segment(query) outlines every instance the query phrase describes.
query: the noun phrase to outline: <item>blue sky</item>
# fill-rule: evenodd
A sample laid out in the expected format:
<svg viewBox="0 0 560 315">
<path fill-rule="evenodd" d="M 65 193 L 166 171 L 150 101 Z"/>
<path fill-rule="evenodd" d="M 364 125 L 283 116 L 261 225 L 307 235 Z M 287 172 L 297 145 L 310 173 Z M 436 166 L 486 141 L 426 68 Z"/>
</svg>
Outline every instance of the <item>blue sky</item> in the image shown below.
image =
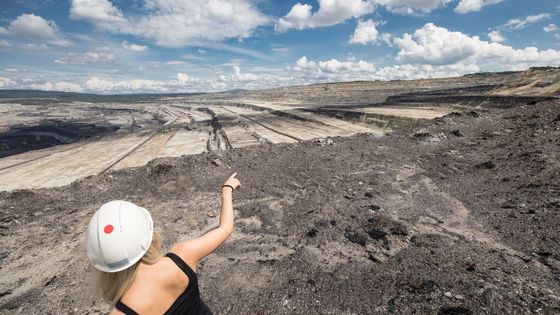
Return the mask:
<svg viewBox="0 0 560 315">
<path fill-rule="evenodd" d="M 0 89 L 17 88 L 107 93 L 222 91 L 235 88 L 255 89 L 333 81 L 409 79 L 452 76 L 481 71 L 521 70 L 536 65 L 560 66 L 560 2 L 547 0 L 323 0 L 315 1 L 227 0 L 46 0 L 0 0 Z"/>
</svg>

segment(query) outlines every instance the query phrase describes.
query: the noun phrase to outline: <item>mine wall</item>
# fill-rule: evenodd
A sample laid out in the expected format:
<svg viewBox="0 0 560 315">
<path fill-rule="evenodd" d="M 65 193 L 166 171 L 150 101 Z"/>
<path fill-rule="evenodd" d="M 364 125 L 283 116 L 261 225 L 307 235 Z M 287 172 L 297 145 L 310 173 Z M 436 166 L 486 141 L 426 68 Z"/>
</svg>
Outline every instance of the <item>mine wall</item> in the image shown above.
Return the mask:
<svg viewBox="0 0 560 315">
<path fill-rule="evenodd" d="M 354 123 L 360 123 L 374 126 L 380 128 L 393 130 L 400 127 L 409 126 L 419 124 L 421 120 L 412 118 L 398 116 L 378 114 L 369 113 L 365 113 L 357 111 L 352 111 L 350 107 L 345 107 L 343 108 L 326 108 L 300 109 L 300 110 L 322 115 L 325 115 L 334 118 L 340 119 Z"/>
<path fill-rule="evenodd" d="M 306 122 L 313 121 L 306 118 L 293 114 L 289 112 L 285 111 L 276 110 L 255 105 L 246 103 L 242 103 L 241 102 L 237 103 L 227 103 L 228 106 L 232 106 L 250 109 L 257 111 L 270 113 L 277 116 L 285 117 Z M 312 122 L 316 122 L 318 121 L 314 121 Z"/>
<path fill-rule="evenodd" d="M 408 106 L 424 106 L 427 104 L 435 104 L 440 105 L 444 104 L 468 106 L 472 107 L 476 106 L 480 106 L 488 108 L 506 109 L 522 105 L 533 105 L 539 102 L 554 100 L 558 98 L 550 96 L 549 97 L 533 96 L 508 96 L 486 95 L 444 95 L 429 93 L 424 94 L 416 94 L 400 95 L 388 97 L 385 103 L 387 105 L 397 106 L 405 104 Z"/>
<path fill-rule="evenodd" d="M 309 119 L 301 116 L 294 112 L 300 111 L 327 116 L 333 118 L 340 119 L 354 123 L 365 124 L 379 128 L 393 130 L 400 127 L 417 125 L 421 119 L 412 118 L 395 115 L 368 113 L 361 112 L 356 110 L 363 108 L 385 106 L 390 105 L 385 103 L 379 104 L 367 104 L 353 105 L 349 104 L 343 105 L 331 105 L 316 107 L 300 108 L 293 110 L 281 111 L 247 103 L 227 103 L 228 106 L 232 106 L 244 108 L 262 112 L 270 113 L 274 115 L 294 119 L 301 121 L 325 124 L 317 120 Z M 427 104 L 421 104 L 425 106 Z"/>
</svg>

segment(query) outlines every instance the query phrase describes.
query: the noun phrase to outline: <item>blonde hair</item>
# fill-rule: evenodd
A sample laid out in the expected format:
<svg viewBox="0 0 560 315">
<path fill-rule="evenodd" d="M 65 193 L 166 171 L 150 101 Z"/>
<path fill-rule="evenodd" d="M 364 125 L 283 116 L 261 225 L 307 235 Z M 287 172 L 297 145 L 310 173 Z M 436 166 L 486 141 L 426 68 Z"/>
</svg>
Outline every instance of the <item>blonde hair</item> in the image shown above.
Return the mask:
<svg viewBox="0 0 560 315">
<path fill-rule="evenodd" d="M 139 261 L 127 269 L 117 272 L 110 273 L 101 271 L 99 271 L 98 281 L 99 283 L 100 292 L 104 300 L 114 305 L 123 295 L 131 285 L 134 280 L 138 267 L 141 262 L 150 265 L 155 264 L 163 255 L 161 251 L 161 237 L 159 233 L 154 231 L 152 241 L 149 248 L 140 261 Z"/>
</svg>

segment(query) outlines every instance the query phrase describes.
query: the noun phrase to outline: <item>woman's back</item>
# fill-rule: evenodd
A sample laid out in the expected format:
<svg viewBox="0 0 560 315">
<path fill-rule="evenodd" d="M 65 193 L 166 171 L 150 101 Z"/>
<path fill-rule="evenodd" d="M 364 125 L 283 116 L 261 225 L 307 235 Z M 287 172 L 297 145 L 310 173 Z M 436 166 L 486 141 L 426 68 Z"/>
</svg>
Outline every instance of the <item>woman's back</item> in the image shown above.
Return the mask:
<svg viewBox="0 0 560 315">
<path fill-rule="evenodd" d="M 196 305 L 201 303 L 198 289 L 198 285 L 195 272 L 178 256 L 170 253 L 153 265 L 140 264 L 135 278 L 130 287 L 121 298 L 120 302 L 125 305 L 123 312 L 128 308 L 139 314 L 161 314 L 168 312 L 171 314 L 177 313 L 184 314 L 182 310 L 186 305 L 188 309 L 196 310 Z M 113 314 L 123 314 L 117 310 Z"/>
</svg>

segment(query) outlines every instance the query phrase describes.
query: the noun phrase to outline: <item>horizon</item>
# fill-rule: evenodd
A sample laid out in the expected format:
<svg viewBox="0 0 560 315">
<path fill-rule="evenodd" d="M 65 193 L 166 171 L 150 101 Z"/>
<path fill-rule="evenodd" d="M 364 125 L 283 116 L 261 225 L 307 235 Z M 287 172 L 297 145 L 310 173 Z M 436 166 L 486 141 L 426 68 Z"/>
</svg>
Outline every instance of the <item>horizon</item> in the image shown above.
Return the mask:
<svg viewBox="0 0 560 315">
<path fill-rule="evenodd" d="M 467 73 L 459 76 L 452 76 L 432 78 L 413 78 L 409 79 L 365 80 L 343 81 L 334 81 L 311 83 L 304 83 L 296 85 L 289 85 L 258 89 L 251 89 L 235 88 L 228 90 L 204 92 L 153 92 L 111 93 L 81 92 L 77 92 L 58 90 L 23 89 L 4 89 L 0 88 L 0 93 L 13 91 L 24 92 L 45 92 L 75 94 L 103 96 L 151 95 L 180 95 L 211 94 L 227 93 L 240 91 L 241 92 L 257 92 L 261 91 L 295 87 L 304 86 L 309 86 L 327 84 L 339 84 L 364 82 L 368 82 L 372 83 L 377 82 L 412 81 L 428 80 L 457 78 L 469 76 L 484 75 L 488 74 L 495 75 L 513 73 L 522 73 L 529 70 L 543 68 L 560 69 L 560 67 L 542 66 L 534 66 L 522 70 L 508 71 L 484 72 Z"/>
<path fill-rule="evenodd" d="M 544 0 L 531 2 L 531 9 L 524 8 L 527 1 L 513 0 L 423 0 L 410 3 L 400 0 L 333 0 L 276 2 L 269 0 L 202 1 L 158 0 L 135 1 L 77 0 L 58 2 L 51 0 L 38 4 L 27 0 L 18 0 L 4 7 L 0 19 L 0 89 L 56 91 L 103 95 L 208 93 L 236 90 L 261 90 L 293 86 L 340 82 L 408 80 L 453 77 L 484 72 L 520 71 L 536 66 L 560 66 L 560 31 L 555 22 L 559 18 L 560 6 Z"/>
</svg>

